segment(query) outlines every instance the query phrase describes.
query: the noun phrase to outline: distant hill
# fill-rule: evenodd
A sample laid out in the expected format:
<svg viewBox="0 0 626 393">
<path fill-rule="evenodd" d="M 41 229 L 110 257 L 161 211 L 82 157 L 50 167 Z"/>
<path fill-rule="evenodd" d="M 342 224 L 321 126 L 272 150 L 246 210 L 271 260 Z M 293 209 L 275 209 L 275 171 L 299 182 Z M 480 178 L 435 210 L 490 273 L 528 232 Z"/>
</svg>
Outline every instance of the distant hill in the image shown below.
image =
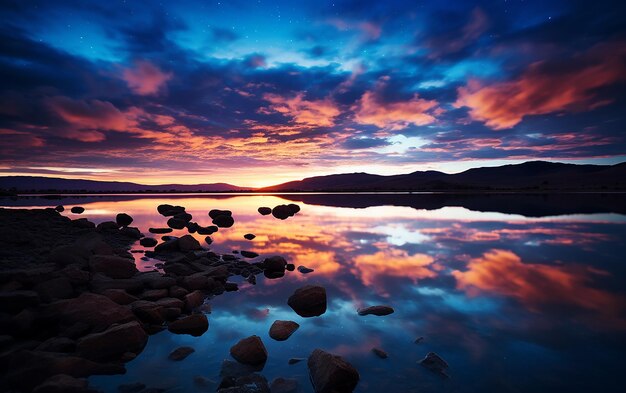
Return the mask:
<svg viewBox="0 0 626 393">
<path fill-rule="evenodd" d="M 153 185 L 145 185 L 128 182 L 112 182 L 72 179 L 31 176 L 9 176 L 5 177 L 0 177 L 0 189 L 9 190 L 15 189 L 18 192 L 86 192 L 90 193 L 97 192 L 171 192 L 175 191 L 186 192 L 214 192 L 237 191 L 245 190 L 245 188 L 225 183 L 219 183 L 188 185 L 175 184 Z"/>
<path fill-rule="evenodd" d="M 358 173 L 312 177 L 264 188 L 257 191 L 416 191 L 477 190 L 626 190 L 626 163 L 614 165 L 583 165 L 534 161 L 519 164 L 471 169 L 457 174 L 450 174 L 434 171 L 419 171 L 408 174 L 387 176 Z"/>
</svg>

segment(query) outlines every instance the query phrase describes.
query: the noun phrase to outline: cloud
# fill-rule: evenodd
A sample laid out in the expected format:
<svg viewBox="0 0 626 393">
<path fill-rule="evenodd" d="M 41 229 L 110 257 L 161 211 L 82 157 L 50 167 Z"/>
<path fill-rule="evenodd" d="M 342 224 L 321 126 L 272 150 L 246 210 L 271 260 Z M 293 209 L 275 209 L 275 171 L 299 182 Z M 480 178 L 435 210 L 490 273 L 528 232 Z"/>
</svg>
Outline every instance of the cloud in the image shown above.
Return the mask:
<svg viewBox="0 0 626 393">
<path fill-rule="evenodd" d="M 335 118 L 342 113 L 331 99 L 327 98 L 320 100 L 306 100 L 303 93 L 301 92 L 292 97 L 286 97 L 275 94 L 266 94 L 262 97 L 271 103 L 269 107 L 261 109 L 261 113 L 266 113 L 277 112 L 292 117 L 295 122 L 301 125 L 309 127 L 330 127 L 335 125 Z"/>
<path fill-rule="evenodd" d="M 374 91 L 366 91 L 351 109 L 355 112 L 354 119 L 356 123 L 368 125 L 374 125 L 380 128 L 390 130 L 400 130 L 409 127 L 410 125 L 421 126 L 430 124 L 435 122 L 438 102 L 435 100 L 427 100 L 419 97 L 417 93 L 410 99 L 406 101 L 390 102 L 385 102 L 380 92 L 381 89 L 388 78 L 382 78 L 382 82 Z"/>
<path fill-rule="evenodd" d="M 359 31 L 363 40 L 375 40 L 381 37 L 382 29 L 380 25 L 370 21 L 360 22 L 350 21 L 336 18 L 328 19 L 328 23 L 340 31 L 347 31 L 354 30 Z"/>
<path fill-rule="evenodd" d="M 460 32 L 456 31 L 452 34 L 439 34 L 429 41 L 428 45 L 431 50 L 429 57 L 433 58 L 437 58 L 444 55 L 458 52 L 475 42 L 486 30 L 489 26 L 489 21 L 487 15 L 479 8 L 475 8 L 472 12 L 469 21 L 462 28 Z"/>
<path fill-rule="evenodd" d="M 589 111 L 612 102 L 612 100 L 600 96 L 596 90 L 626 80 L 626 43 L 619 43 L 599 45 L 588 52 L 573 59 L 566 64 L 562 62 L 544 61 L 535 62 L 516 80 L 486 85 L 476 80 L 471 80 L 466 86 L 458 88 L 458 98 L 454 104 L 455 107 L 468 107 L 470 117 L 474 120 L 485 122 L 488 127 L 497 130 L 512 128 L 521 122 L 524 117 L 561 112 L 570 112 Z"/>
<path fill-rule="evenodd" d="M 164 87 L 165 83 L 173 77 L 173 73 L 166 73 L 159 69 L 158 67 L 147 61 L 137 61 L 135 64 L 135 68 L 125 68 L 121 77 L 126 81 L 129 88 L 135 93 L 139 95 L 156 95 L 162 87 Z"/>
</svg>

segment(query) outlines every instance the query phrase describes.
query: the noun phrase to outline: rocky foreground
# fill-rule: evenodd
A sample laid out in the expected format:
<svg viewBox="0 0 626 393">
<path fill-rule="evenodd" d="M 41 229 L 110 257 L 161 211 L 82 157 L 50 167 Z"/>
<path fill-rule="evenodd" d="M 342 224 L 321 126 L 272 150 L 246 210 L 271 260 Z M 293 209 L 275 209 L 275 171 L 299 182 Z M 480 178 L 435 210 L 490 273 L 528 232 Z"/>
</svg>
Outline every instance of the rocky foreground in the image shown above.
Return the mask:
<svg viewBox="0 0 626 393">
<path fill-rule="evenodd" d="M 54 209 L 32 210 L 0 209 L 0 235 L 3 239 L 0 260 L 0 390 L 19 392 L 93 392 L 84 376 L 125 373 L 125 363 L 135 358 L 143 349 L 150 335 L 166 329 L 175 334 L 202 335 L 209 327 L 205 301 L 224 292 L 238 290 L 237 284 L 228 280 L 233 276 L 241 276 L 254 285 L 258 274 L 271 278 L 283 277 L 286 270 L 296 270 L 280 256 L 270 257 L 261 262 L 249 263 L 232 254 L 219 255 L 205 249 L 190 234 L 181 237 L 163 236 L 162 241 L 146 237 L 131 225 L 133 218 L 122 212 L 115 220 L 97 225 L 85 219 L 72 220 L 60 214 L 64 207 Z M 251 335 L 231 347 L 231 355 L 237 362 L 225 361 L 217 392 L 270 392 L 270 384 L 258 373 L 269 356 L 260 338 Z M 340 357 L 316 350 L 307 361 L 316 392 L 352 391 L 358 382 L 358 372 Z M 188 232 L 209 233 L 234 224 L 229 211 L 212 210 L 209 214 L 215 226 L 203 227 L 191 222 L 191 216 L 180 206 L 160 205 L 158 211 L 167 218 L 169 228 L 188 228 Z M 301 316 L 323 315 L 327 307 L 324 287 L 304 286 L 289 298 L 289 305 Z M 139 238 L 144 245 L 156 247 L 147 254 L 164 262 L 158 265 L 163 271 L 138 272 L 129 249 Z M 276 321 L 270 333 L 275 340 L 286 340 L 300 325 L 290 321 Z M 292 216 L 300 209 L 281 204 L 278 209 L 260 208 L 260 214 L 272 214 L 280 220 Z M 295 389 L 294 380 L 279 378 L 272 382 L 272 391 L 288 391 Z M 193 352 L 192 348 L 182 347 L 172 353 L 170 359 L 180 361 Z M 135 386 L 119 386 L 122 391 L 155 391 L 139 384 Z M 153 233 L 168 233 L 168 228 L 151 228 Z M 82 213 L 84 209 L 74 206 L 73 213 Z"/>
</svg>

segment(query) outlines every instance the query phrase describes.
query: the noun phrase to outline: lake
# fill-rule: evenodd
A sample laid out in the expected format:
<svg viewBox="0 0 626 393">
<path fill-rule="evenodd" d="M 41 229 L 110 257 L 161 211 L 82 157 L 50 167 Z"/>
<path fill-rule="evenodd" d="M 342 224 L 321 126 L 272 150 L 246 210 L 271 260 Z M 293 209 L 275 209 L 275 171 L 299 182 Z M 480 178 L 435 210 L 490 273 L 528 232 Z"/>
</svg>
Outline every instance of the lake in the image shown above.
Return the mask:
<svg viewBox="0 0 626 393">
<path fill-rule="evenodd" d="M 241 338 L 255 334 L 261 337 L 270 355 L 261 373 L 270 381 L 277 377 L 297 378 L 301 392 L 312 392 L 305 361 L 288 366 L 289 357 L 306 357 L 317 347 L 342 356 L 359 370 L 361 379 L 356 392 L 463 392 L 486 391 L 515 392 L 557 392 L 620 391 L 626 384 L 624 361 L 626 352 L 626 198 L 623 194 L 519 195 L 372 194 L 310 195 L 129 195 L 77 196 L 54 200 L 32 197 L 0 200 L 0 205 L 29 207 L 81 205 L 87 210 L 81 215 L 97 223 L 111 220 L 121 211 L 134 217 L 133 225 L 149 236 L 148 227 L 164 227 L 166 220 L 155 211 L 158 204 L 183 205 L 200 225 L 210 225 L 209 209 L 232 209 L 235 225 L 211 235 L 214 244 L 207 246 L 202 235 L 193 234 L 203 245 L 218 253 L 246 250 L 265 256 L 283 255 L 289 262 L 316 270 L 312 273 L 287 272 L 285 277 L 272 280 L 259 275 L 257 286 L 235 278 L 241 289 L 210 299 L 209 330 L 199 338 L 162 332 L 152 336 L 143 352 L 127 365 L 126 375 L 90 377 L 92 385 L 113 393 L 121 383 L 145 382 L 148 386 L 183 391 L 216 391 L 223 359 L 230 359 L 229 348 Z M 318 318 L 300 318 L 287 304 L 287 299 L 300 285 L 321 284 L 328 292 L 328 311 Z M 256 208 L 294 202 L 301 206 L 301 212 L 283 221 L 259 214 Z M 301 326 L 286 342 L 276 342 L 267 335 L 274 320 L 293 320 Z M 448 378 L 443 378 L 417 363 L 431 350 L 449 362 Z M 358 316 L 357 308 L 378 304 L 392 305 L 396 312 L 387 316 Z M 168 361 L 167 354 L 182 345 L 192 346 L 197 351 L 181 362 Z M 152 270 L 155 260 L 141 260 L 142 253 L 134 253 L 139 270 Z M 390 355 L 383 360 L 371 352 L 376 346 Z M 200 387 L 193 379 L 200 375 L 209 385 Z M 257 235 L 251 242 L 243 237 L 247 232 Z M 187 232 L 174 230 L 173 236 Z M 67 210 L 63 214 L 77 218 Z M 137 244 L 133 250 L 145 250 Z"/>
</svg>

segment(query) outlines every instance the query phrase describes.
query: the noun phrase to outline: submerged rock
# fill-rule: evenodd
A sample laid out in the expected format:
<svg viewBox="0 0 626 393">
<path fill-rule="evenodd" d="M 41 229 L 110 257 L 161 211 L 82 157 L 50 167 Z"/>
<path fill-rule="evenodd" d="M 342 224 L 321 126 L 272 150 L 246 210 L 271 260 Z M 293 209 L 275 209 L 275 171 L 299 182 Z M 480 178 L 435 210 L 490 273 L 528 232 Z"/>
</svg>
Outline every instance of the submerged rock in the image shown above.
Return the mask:
<svg viewBox="0 0 626 393">
<path fill-rule="evenodd" d="M 185 346 L 177 348 L 168 355 L 168 359 L 175 361 L 179 361 L 183 360 L 191 354 L 195 352 L 195 351 L 196 350 L 191 347 Z"/>
<path fill-rule="evenodd" d="M 192 315 L 185 317 L 169 323 L 168 328 L 169 331 L 176 334 L 188 334 L 194 336 L 199 336 L 206 332 L 209 326 L 207 317 L 203 314 L 192 314 Z"/>
<path fill-rule="evenodd" d="M 299 315 L 303 317 L 310 317 L 322 315 L 326 312 L 327 304 L 326 291 L 324 287 L 313 285 L 307 285 L 296 290 L 288 299 L 288 305 Z"/>
<path fill-rule="evenodd" d="M 291 365 L 298 363 L 307 359 L 301 358 L 291 358 L 288 360 L 288 364 Z"/>
<path fill-rule="evenodd" d="M 307 362 L 310 374 L 310 378 L 316 393 L 333 393 L 352 392 L 356 387 L 360 378 L 358 371 L 349 363 L 339 356 L 334 355 L 319 349 L 315 349 L 309 357 Z"/>
<path fill-rule="evenodd" d="M 447 376 L 446 370 L 447 370 L 449 366 L 447 362 L 444 360 L 437 354 L 433 352 L 429 352 L 424 358 L 418 362 L 423 366 L 434 372 L 442 375 Z"/>
<path fill-rule="evenodd" d="M 249 337 L 248 337 L 241 340 L 230 349 L 231 356 L 239 362 L 244 364 L 257 365 L 265 363 L 267 359 L 268 355 L 267 351 L 260 337 L 254 335 Z"/>
<path fill-rule="evenodd" d="M 377 306 L 372 306 L 364 308 L 357 309 L 358 315 L 363 316 L 370 315 L 383 316 L 391 314 L 395 311 L 392 307 L 384 305 L 375 305 Z"/>
<path fill-rule="evenodd" d="M 377 356 L 382 359 L 384 359 L 388 358 L 388 354 L 384 351 L 382 349 L 376 348 L 372 348 L 372 352 Z"/>
<path fill-rule="evenodd" d="M 270 337 L 278 341 L 282 341 L 286 340 L 301 326 L 297 323 L 292 321 L 287 321 L 277 320 L 271 325 L 269 332 Z"/>
<path fill-rule="evenodd" d="M 77 342 L 77 353 L 86 358 L 99 361 L 120 358 L 125 352 L 139 353 L 144 347 L 148 339 L 148 336 L 139 323 L 135 321 L 124 324 L 114 326 L 100 333 L 96 333 L 85 336 Z"/>
</svg>

